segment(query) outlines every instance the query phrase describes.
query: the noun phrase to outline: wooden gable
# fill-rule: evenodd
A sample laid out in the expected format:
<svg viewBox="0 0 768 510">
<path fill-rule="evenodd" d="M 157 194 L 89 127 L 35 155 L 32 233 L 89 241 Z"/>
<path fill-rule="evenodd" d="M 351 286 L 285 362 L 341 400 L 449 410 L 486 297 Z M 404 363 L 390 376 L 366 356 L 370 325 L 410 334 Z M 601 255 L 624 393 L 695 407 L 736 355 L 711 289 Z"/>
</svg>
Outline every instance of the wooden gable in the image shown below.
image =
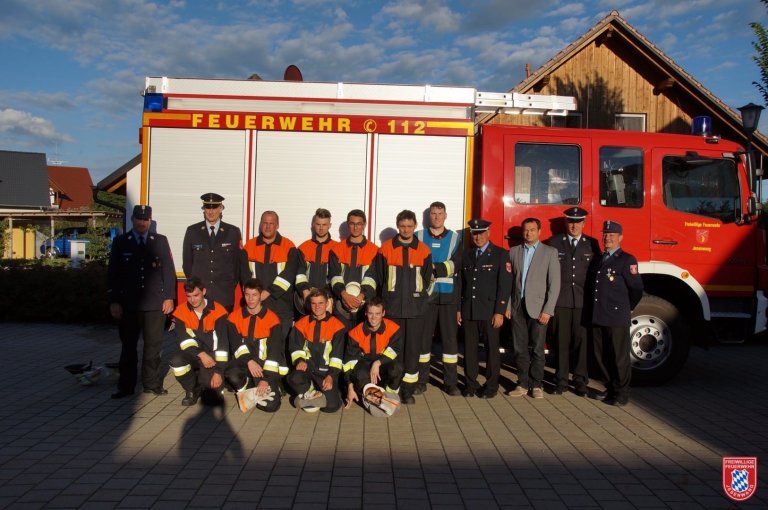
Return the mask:
<svg viewBox="0 0 768 510">
<path fill-rule="evenodd" d="M 642 121 L 646 132 L 690 134 L 693 117 L 708 116 L 712 118 L 712 134 L 746 144 L 746 136 L 742 129 L 740 114 L 724 103 L 680 67 L 613 11 L 594 27 L 515 87 L 511 91 L 527 94 L 546 94 L 574 96 L 578 106 L 577 115 L 570 118 L 522 115 L 492 114 L 479 119 L 479 123 L 486 123 L 614 129 L 636 127 Z M 754 147 L 761 152 L 768 155 L 768 140 L 759 133 L 755 133 Z"/>
</svg>

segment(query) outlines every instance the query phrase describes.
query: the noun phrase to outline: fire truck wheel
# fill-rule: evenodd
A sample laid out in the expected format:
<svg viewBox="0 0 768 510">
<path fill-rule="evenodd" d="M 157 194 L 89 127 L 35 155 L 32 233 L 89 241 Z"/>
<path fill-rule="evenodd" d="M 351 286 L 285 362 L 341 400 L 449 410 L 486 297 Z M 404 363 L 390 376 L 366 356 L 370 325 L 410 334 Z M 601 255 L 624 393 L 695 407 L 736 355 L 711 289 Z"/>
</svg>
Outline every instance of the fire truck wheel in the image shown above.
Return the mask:
<svg viewBox="0 0 768 510">
<path fill-rule="evenodd" d="M 632 313 L 630 329 L 630 357 L 633 371 L 632 380 L 633 385 L 653 385 L 662 384 L 677 374 L 684 364 L 688 356 L 690 341 L 688 331 L 677 308 L 671 303 L 659 297 L 646 294 Z"/>
</svg>

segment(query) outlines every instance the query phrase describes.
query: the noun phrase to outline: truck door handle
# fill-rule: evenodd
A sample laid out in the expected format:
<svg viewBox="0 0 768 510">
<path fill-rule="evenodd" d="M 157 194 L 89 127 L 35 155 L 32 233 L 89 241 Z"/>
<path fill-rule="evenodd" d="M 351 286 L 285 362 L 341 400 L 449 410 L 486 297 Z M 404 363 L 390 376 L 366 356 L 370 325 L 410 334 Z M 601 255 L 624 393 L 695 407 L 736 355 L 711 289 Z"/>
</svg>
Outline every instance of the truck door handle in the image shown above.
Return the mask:
<svg viewBox="0 0 768 510">
<path fill-rule="evenodd" d="M 656 239 L 652 241 L 654 244 L 665 245 L 677 245 L 677 241 L 675 240 Z"/>
</svg>

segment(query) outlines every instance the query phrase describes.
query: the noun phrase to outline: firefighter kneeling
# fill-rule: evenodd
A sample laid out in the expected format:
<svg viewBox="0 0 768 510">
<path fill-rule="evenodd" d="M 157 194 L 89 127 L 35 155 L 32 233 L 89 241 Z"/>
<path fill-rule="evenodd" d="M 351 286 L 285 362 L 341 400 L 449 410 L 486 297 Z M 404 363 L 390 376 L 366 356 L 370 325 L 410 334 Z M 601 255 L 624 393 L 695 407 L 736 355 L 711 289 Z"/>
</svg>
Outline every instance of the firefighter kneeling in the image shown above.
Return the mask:
<svg viewBox="0 0 768 510">
<path fill-rule="evenodd" d="M 295 406 L 307 412 L 323 411 L 328 413 L 337 411 L 342 404 L 336 381 L 342 369 L 345 328 L 341 321 L 327 311 L 329 297 L 327 291 L 323 289 L 312 288 L 306 298 L 309 303 L 310 314 L 303 317 L 294 324 L 289 337 L 289 348 L 294 369 L 286 378 L 286 384 L 296 393 Z"/>
<path fill-rule="evenodd" d="M 269 412 L 275 412 L 280 408 L 281 396 L 279 385 L 281 377 L 289 372 L 285 362 L 284 343 L 280 321 L 277 315 L 262 304 L 261 296 L 264 286 L 260 280 L 251 277 L 243 286 L 245 306 L 229 314 L 229 336 L 234 352 L 234 358 L 225 371 L 225 377 L 228 383 L 237 390 L 238 402 L 243 413 L 254 408 Z"/>
<path fill-rule="evenodd" d="M 203 389 L 209 389 L 214 394 L 220 395 L 224 381 L 223 374 L 229 359 L 230 349 L 227 322 L 228 311 L 221 305 L 205 298 L 206 290 L 203 281 L 196 277 L 191 277 L 185 282 L 184 287 L 187 302 L 177 307 L 173 314 L 176 334 L 179 341 L 180 351 L 173 355 L 170 365 L 177 379 L 186 392 L 182 405 L 191 406 L 197 403 Z"/>
<path fill-rule="evenodd" d="M 399 409 L 400 402 L 398 392 L 403 375 L 403 366 L 401 362 L 402 342 L 400 327 L 393 321 L 384 318 L 385 313 L 383 301 L 380 297 L 374 297 L 366 303 L 365 321 L 349 331 L 345 355 L 344 374 L 347 385 L 347 409 L 355 402 L 362 398 L 365 407 L 375 416 L 390 416 Z"/>
</svg>

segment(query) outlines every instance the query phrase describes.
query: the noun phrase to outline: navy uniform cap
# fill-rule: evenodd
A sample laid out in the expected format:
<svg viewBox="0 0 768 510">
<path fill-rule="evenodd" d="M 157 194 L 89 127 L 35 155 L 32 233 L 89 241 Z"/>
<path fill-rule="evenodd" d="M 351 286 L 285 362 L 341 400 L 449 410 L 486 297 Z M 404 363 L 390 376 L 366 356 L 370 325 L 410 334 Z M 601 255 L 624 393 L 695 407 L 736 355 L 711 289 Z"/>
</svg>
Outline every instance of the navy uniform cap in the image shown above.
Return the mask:
<svg viewBox="0 0 768 510">
<path fill-rule="evenodd" d="M 468 223 L 471 233 L 477 233 L 485 231 L 489 229 L 491 222 L 485 220 L 480 218 L 473 218 Z"/>
<path fill-rule="evenodd" d="M 200 196 L 204 206 L 212 205 L 215 206 L 221 205 L 225 198 L 216 193 L 206 193 Z"/>
<path fill-rule="evenodd" d="M 610 220 L 606 220 L 603 225 L 602 232 L 605 233 L 610 233 L 623 234 L 622 226 L 618 223 Z"/>
<path fill-rule="evenodd" d="M 576 222 L 583 221 L 586 217 L 588 215 L 588 211 L 580 207 L 574 207 L 564 210 L 565 219 Z"/>
<path fill-rule="evenodd" d="M 138 219 L 151 219 L 152 215 L 152 208 L 147 205 L 136 205 L 133 209 L 132 217 Z"/>
</svg>

